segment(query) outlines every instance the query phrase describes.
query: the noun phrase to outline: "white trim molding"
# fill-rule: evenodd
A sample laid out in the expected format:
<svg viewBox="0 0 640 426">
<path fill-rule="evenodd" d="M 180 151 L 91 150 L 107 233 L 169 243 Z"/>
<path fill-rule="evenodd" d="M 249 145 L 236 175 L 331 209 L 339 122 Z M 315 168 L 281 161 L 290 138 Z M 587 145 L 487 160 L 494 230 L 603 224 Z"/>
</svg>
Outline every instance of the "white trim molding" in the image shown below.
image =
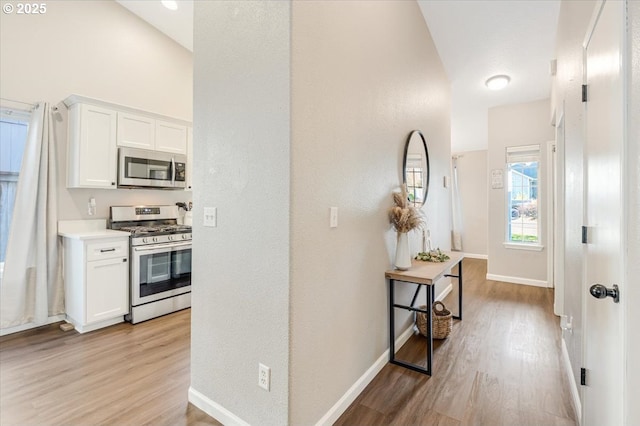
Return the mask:
<svg viewBox="0 0 640 426">
<path fill-rule="evenodd" d="M 505 282 L 509 283 L 526 285 L 539 287 L 550 288 L 549 283 L 543 280 L 539 280 L 517 277 L 498 275 L 486 273 L 486 279 L 488 280 Z"/>
<path fill-rule="evenodd" d="M 228 426 L 249 426 L 251 425 L 219 404 L 206 397 L 206 396 L 194 389 L 190 385 L 188 392 L 188 401 L 221 423 Z"/>
<path fill-rule="evenodd" d="M 0 330 L 0 336 L 3 336 L 15 333 L 32 329 L 52 324 L 58 322 L 65 321 L 66 317 L 64 313 L 56 316 L 49 317 L 46 323 L 42 324 L 28 323 L 12 327 L 5 328 Z"/>
<path fill-rule="evenodd" d="M 509 249 L 523 250 L 536 251 L 542 251 L 544 248 L 544 246 L 539 244 L 516 243 L 508 242 L 504 242 L 503 244 L 504 248 Z"/>
</svg>

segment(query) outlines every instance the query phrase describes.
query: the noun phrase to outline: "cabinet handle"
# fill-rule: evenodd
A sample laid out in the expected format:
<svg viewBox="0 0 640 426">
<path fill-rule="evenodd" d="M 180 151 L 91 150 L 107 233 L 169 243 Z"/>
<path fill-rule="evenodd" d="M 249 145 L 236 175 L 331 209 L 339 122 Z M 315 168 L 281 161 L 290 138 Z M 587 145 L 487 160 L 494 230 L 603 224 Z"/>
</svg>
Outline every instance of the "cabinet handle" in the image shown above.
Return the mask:
<svg viewBox="0 0 640 426">
<path fill-rule="evenodd" d="M 114 248 L 110 248 L 112 249 L 101 249 L 100 252 L 102 253 L 107 252 L 111 252 L 117 250 Z"/>
<path fill-rule="evenodd" d="M 125 258 L 121 261 L 123 262 L 127 262 L 127 259 Z"/>
</svg>

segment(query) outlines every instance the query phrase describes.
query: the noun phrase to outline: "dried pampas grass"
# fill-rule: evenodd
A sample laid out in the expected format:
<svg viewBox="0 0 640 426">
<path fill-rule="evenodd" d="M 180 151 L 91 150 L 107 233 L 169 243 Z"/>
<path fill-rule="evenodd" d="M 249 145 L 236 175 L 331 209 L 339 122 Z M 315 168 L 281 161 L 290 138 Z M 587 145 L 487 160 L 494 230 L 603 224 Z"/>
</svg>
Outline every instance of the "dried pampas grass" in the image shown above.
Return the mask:
<svg viewBox="0 0 640 426">
<path fill-rule="evenodd" d="M 401 192 L 394 192 L 392 195 L 395 206 L 392 207 L 389 211 L 389 216 L 390 222 L 395 230 L 398 232 L 405 233 L 415 229 L 421 228 L 424 224 L 424 220 L 418 209 L 411 204 L 408 199 L 408 194 L 405 186 L 403 184 Z"/>
</svg>

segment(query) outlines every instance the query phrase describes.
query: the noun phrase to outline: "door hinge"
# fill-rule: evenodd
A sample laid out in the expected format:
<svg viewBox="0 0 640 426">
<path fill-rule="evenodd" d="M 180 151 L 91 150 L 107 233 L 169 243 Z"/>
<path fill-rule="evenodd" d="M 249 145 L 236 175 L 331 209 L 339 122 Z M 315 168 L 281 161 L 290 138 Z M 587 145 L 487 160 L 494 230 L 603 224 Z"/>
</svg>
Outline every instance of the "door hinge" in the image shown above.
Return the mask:
<svg viewBox="0 0 640 426">
<path fill-rule="evenodd" d="M 581 239 L 582 244 L 588 244 L 589 242 L 589 228 L 586 226 L 582 226 Z"/>
<path fill-rule="evenodd" d="M 585 368 L 581 368 L 580 384 L 583 386 L 585 386 L 587 385 L 586 380 L 586 374 L 587 376 L 586 370 Z"/>
<path fill-rule="evenodd" d="M 587 102 L 588 98 L 588 90 L 587 85 L 582 85 L 582 102 Z"/>
</svg>

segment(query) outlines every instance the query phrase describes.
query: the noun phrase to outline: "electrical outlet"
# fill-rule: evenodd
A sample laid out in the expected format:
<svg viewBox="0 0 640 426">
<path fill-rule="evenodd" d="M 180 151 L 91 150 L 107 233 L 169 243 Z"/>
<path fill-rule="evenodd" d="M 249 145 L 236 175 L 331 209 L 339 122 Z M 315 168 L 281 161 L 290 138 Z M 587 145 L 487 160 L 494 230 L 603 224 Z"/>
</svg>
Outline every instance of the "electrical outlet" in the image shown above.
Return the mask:
<svg viewBox="0 0 640 426">
<path fill-rule="evenodd" d="M 266 366 L 261 363 L 259 363 L 259 376 L 258 385 L 262 388 L 268 391 L 270 391 L 270 378 L 271 372 L 270 368 Z"/>
</svg>

